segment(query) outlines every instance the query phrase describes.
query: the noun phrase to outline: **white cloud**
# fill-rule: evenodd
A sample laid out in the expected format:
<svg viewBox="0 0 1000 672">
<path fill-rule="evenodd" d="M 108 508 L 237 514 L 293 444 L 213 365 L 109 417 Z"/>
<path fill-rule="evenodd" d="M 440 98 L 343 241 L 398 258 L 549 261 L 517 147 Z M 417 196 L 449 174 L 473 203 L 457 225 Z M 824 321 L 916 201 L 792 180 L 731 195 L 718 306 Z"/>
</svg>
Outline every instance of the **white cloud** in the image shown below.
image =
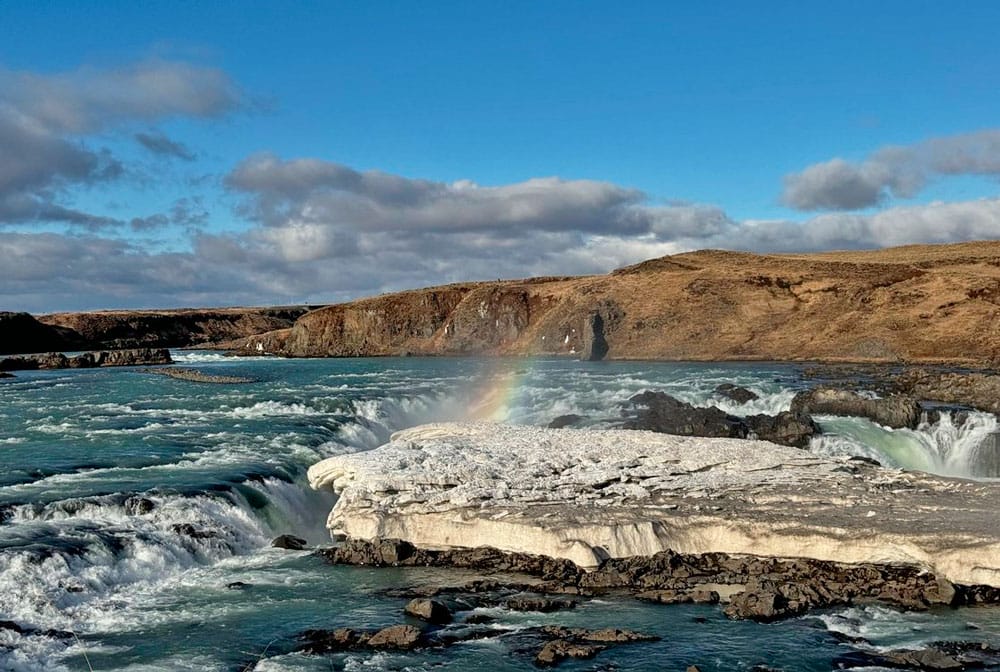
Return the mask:
<svg viewBox="0 0 1000 672">
<path fill-rule="evenodd" d="M 971 175 L 1000 175 L 1000 129 L 989 129 L 971 133 L 934 138 L 909 146 L 890 146 L 882 148 L 857 165 L 838 158 L 810 166 L 800 172 L 786 176 L 782 199 L 787 205 L 802 210 L 856 210 L 880 204 L 890 197 L 913 197 L 930 181 L 938 176 Z"/>
</svg>

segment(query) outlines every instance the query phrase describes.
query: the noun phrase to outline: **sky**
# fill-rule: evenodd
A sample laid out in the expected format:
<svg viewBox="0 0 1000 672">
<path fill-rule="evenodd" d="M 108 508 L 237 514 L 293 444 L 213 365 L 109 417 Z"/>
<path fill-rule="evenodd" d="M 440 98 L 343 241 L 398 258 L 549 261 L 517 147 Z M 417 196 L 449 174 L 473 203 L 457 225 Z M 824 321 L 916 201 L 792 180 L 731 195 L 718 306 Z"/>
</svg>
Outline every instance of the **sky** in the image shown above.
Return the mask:
<svg viewBox="0 0 1000 672">
<path fill-rule="evenodd" d="M 601 273 L 649 258 L 704 248 L 796 252 L 1000 238 L 1000 2 L 587 2 L 175 2 L 0 0 L 0 310 L 72 310 L 335 302 L 389 291 L 467 280 Z"/>
</svg>

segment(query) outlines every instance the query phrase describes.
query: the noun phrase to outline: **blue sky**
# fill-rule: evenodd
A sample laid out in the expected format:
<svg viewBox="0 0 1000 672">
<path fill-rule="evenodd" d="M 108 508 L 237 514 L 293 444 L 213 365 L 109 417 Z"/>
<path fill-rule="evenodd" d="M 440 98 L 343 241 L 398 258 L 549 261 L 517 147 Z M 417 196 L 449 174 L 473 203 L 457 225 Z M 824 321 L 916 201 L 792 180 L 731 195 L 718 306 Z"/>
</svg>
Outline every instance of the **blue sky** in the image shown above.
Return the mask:
<svg viewBox="0 0 1000 672">
<path fill-rule="evenodd" d="M 600 272 L 647 257 L 705 247 L 792 251 L 1000 237 L 997 177 L 1000 173 L 1000 4 L 987 2 L 687 3 L 507 2 L 365 3 L 26 2 L 0 2 L 0 116 L 0 179 L 0 251 L 11 263 L 0 274 L 0 308 L 33 310 L 337 300 L 394 289 L 471 278 Z"/>
</svg>

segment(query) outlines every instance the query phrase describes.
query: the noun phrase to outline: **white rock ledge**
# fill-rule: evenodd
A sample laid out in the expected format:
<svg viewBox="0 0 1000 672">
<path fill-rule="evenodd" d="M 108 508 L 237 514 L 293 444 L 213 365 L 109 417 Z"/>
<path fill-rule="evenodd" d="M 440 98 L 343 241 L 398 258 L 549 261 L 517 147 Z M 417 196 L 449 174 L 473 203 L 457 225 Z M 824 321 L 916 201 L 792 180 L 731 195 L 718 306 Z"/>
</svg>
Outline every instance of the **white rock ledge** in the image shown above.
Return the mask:
<svg viewBox="0 0 1000 672">
<path fill-rule="evenodd" d="M 683 553 L 723 552 L 788 558 L 799 557 L 853 563 L 905 562 L 921 565 L 957 583 L 1000 585 L 1000 482 L 968 481 L 879 468 L 759 441 L 681 437 L 641 431 L 549 429 L 482 423 L 424 425 L 397 433 L 389 443 L 371 451 L 333 457 L 311 466 L 308 477 L 313 488 L 331 488 L 340 495 L 327 521 L 331 532 L 361 539 L 399 538 L 425 548 L 492 546 L 504 550 L 568 558 L 582 567 L 595 567 L 603 558 L 651 554 L 668 548 Z"/>
</svg>

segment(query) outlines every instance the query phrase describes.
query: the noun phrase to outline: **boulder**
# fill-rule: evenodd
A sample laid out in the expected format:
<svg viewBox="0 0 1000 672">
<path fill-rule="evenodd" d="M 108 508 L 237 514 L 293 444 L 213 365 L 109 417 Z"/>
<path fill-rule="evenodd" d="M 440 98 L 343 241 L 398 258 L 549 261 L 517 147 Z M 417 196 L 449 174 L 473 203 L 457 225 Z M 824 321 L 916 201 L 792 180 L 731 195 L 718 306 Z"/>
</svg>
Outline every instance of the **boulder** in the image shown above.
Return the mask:
<svg viewBox="0 0 1000 672">
<path fill-rule="evenodd" d="M 797 394 L 792 400 L 790 412 L 811 415 L 824 414 L 829 415 L 863 417 L 885 426 L 893 428 L 916 428 L 920 422 L 922 411 L 920 405 L 914 397 L 899 395 L 876 399 L 871 399 L 851 391 L 826 387 L 819 387 Z"/>
<path fill-rule="evenodd" d="M 410 625 L 395 625 L 380 630 L 371 636 L 367 643 L 368 647 L 379 649 L 393 649 L 410 650 L 415 648 L 419 645 L 422 634 L 418 628 Z"/>
<path fill-rule="evenodd" d="M 307 545 L 307 540 L 293 535 L 285 534 L 277 537 L 272 541 L 271 546 L 273 547 L 296 551 L 305 549 Z"/>
<path fill-rule="evenodd" d="M 512 611 L 535 612 L 548 613 L 560 610 L 576 608 L 576 601 L 559 599 L 526 597 L 510 598 L 503 603 L 506 608 Z"/>
<path fill-rule="evenodd" d="M 788 411 L 784 411 L 775 416 L 761 414 L 745 417 L 744 421 L 754 436 L 759 439 L 779 444 L 803 448 L 808 446 L 811 438 L 821 432 L 820 428 L 807 414 Z"/>
<path fill-rule="evenodd" d="M 439 625 L 443 625 L 451 622 L 453 618 L 451 610 L 447 606 L 440 602 L 432 599 L 422 599 L 418 598 L 410 601 L 404 608 L 405 613 L 433 624 Z"/>
<path fill-rule="evenodd" d="M 737 403 L 742 404 L 759 399 L 759 395 L 752 391 L 744 387 L 735 385 L 730 383 L 724 383 L 717 386 L 713 392 L 718 395 L 729 399 Z"/>
<path fill-rule="evenodd" d="M 546 643 L 535 657 L 535 665 L 542 667 L 548 667 L 557 665 L 567 658 L 586 659 L 592 658 L 605 647 L 597 645 L 576 643 L 561 639 L 556 639 Z"/>
<path fill-rule="evenodd" d="M 749 433 L 747 426 L 740 419 L 714 407 L 700 408 L 674 398 L 663 392 L 646 391 L 629 398 L 630 408 L 625 412 L 630 414 L 621 425 L 622 429 L 646 430 L 669 434 L 687 436 L 736 438 L 746 438 Z"/>
</svg>

